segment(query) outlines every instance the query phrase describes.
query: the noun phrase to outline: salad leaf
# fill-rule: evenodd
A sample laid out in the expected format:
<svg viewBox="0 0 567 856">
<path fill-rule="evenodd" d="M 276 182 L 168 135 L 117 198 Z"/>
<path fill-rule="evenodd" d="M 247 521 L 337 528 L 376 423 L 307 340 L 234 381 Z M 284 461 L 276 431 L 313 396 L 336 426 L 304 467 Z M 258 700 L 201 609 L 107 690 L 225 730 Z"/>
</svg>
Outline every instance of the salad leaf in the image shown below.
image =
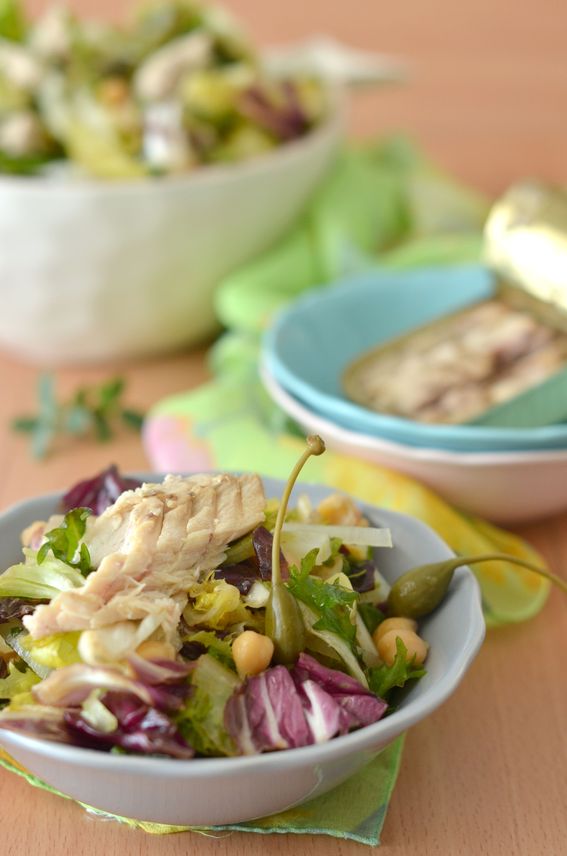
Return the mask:
<svg viewBox="0 0 567 856">
<path fill-rule="evenodd" d="M 358 603 L 358 613 L 361 617 L 369 633 L 373 634 L 376 629 L 385 618 L 384 613 L 377 607 L 370 603 Z"/>
<path fill-rule="evenodd" d="M 199 659 L 192 675 L 192 693 L 187 704 L 177 716 L 177 723 L 181 733 L 200 754 L 211 756 L 223 755 L 228 756 L 236 754 L 236 747 L 225 725 L 225 706 L 240 683 L 238 677 L 210 654 L 204 654 Z"/>
<path fill-rule="evenodd" d="M 218 637 L 214 632 L 202 630 L 191 634 L 184 639 L 184 642 L 191 644 L 196 643 L 204 648 L 202 653 L 208 653 L 223 665 L 234 670 L 235 667 L 230 643 L 225 640 Z"/>
<path fill-rule="evenodd" d="M 12 661 L 8 666 L 8 676 L 0 680 L 0 700 L 10 700 L 23 693 L 29 692 L 32 686 L 38 683 L 40 679 L 32 670 L 28 669 L 24 671 L 20 671 Z"/>
<path fill-rule="evenodd" d="M 123 477 L 114 464 L 90 479 L 84 480 L 74 485 L 64 496 L 62 500 L 62 510 L 66 512 L 80 507 L 90 509 L 94 514 L 99 515 L 117 500 L 124 491 L 135 489 L 141 485 L 140 480 Z"/>
<path fill-rule="evenodd" d="M 346 734 L 349 730 L 376 722 L 386 711 L 387 705 L 357 680 L 339 671 L 324 667 L 314 658 L 302 652 L 291 672 L 282 666 L 275 666 L 256 676 L 247 679 L 231 698 L 226 707 L 226 726 L 243 754 L 253 754 L 285 748 L 293 748 L 326 741 L 338 734 Z"/>
<path fill-rule="evenodd" d="M 300 696 L 288 669 L 284 666 L 278 665 L 246 680 L 229 699 L 226 708 L 225 721 L 227 729 L 237 745 L 241 753 L 249 755 L 279 749 L 295 748 L 307 745 L 313 742 L 311 734 L 305 717 Z"/>
<path fill-rule="evenodd" d="M 65 514 L 64 519 L 60 526 L 46 533 L 44 542 L 37 554 L 37 561 L 39 565 L 43 564 L 50 550 L 54 557 L 74 568 L 78 568 L 85 577 L 91 570 L 91 563 L 89 551 L 85 543 L 80 544 L 81 539 L 84 535 L 86 530 L 86 520 L 92 513 L 89 508 L 75 508 Z"/>
<path fill-rule="evenodd" d="M 255 553 L 253 539 L 255 529 L 253 532 L 248 533 L 235 541 L 228 547 L 223 565 L 229 565 L 238 564 L 254 557 Z M 275 525 L 279 503 L 273 500 L 269 500 L 266 504 L 265 513 L 264 528 L 271 532 Z"/>
<path fill-rule="evenodd" d="M 193 585 L 189 593 L 193 599 L 184 610 L 183 616 L 189 626 L 203 626 L 218 630 L 226 628 L 235 623 L 248 622 L 251 616 L 242 602 L 238 589 L 224 580 L 214 578 Z"/>
<path fill-rule="evenodd" d="M 363 727 L 379 720 L 386 712 L 387 704 L 353 678 L 339 671 L 327 668 L 309 655 L 302 653 L 292 671 L 292 676 L 304 699 L 305 714 L 315 742 L 320 742 L 329 739 L 339 733 L 343 734 L 354 728 Z"/>
<path fill-rule="evenodd" d="M 367 680 L 357 658 L 353 652 L 351 646 L 337 634 L 329 631 L 316 629 L 317 619 L 316 613 L 300 601 L 300 610 L 307 634 L 307 649 L 327 655 L 326 649 L 338 656 L 338 661 L 343 663 L 348 672 L 360 682 L 363 686 L 367 686 Z"/>
<path fill-rule="evenodd" d="M 40 676 L 45 677 L 45 673 L 55 669 L 81 662 L 78 647 L 80 632 L 67 632 L 44 637 L 35 641 L 28 633 L 19 634 L 16 639 L 10 641 L 14 648 L 28 665 Z M 40 671 L 39 667 L 43 667 Z"/>
<path fill-rule="evenodd" d="M 324 630 L 334 633 L 344 640 L 355 652 L 356 640 L 356 628 L 351 618 L 353 605 L 357 599 L 357 593 L 336 584 L 331 584 L 311 575 L 317 555 L 317 551 L 313 550 L 302 560 L 300 571 L 296 566 L 292 566 L 288 585 L 289 589 L 296 598 L 300 600 L 320 616 L 314 626 L 314 630 Z"/>
<path fill-rule="evenodd" d="M 24 563 L 13 565 L 0 575 L 0 597 L 28 598 L 36 600 L 51 599 L 60 592 L 74 589 L 84 585 L 84 580 L 79 571 L 56 558 L 48 556 L 41 565 L 38 564 L 36 552 L 24 548 L 26 559 Z"/>
<path fill-rule="evenodd" d="M 185 741 L 172 720 L 166 713 L 145 704 L 135 695 L 125 692 L 113 691 L 100 695 L 100 691 L 96 690 L 87 697 L 80 710 L 65 710 L 64 721 L 70 737 L 70 741 L 83 746 L 106 750 L 110 750 L 117 747 L 123 750 L 140 754 L 161 755 L 181 759 L 191 759 L 195 752 Z"/>
<path fill-rule="evenodd" d="M 393 664 L 389 666 L 385 664 L 370 669 L 368 678 L 370 688 L 380 699 L 387 699 L 392 689 L 396 687 L 403 687 L 407 681 L 419 679 L 426 674 L 426 670 L 420 666 L 414 666 L 413 661 L 408 661 L 406 648 L 399 636 L 396 640 L 396 654 Z"/>
<path fill-rule="evenodd" d="M 20 619 L 26 615 L 32 614 L 38 604 L 38 601 L 15 597 L 0 597 L 0 624 Z"/>
</svg>

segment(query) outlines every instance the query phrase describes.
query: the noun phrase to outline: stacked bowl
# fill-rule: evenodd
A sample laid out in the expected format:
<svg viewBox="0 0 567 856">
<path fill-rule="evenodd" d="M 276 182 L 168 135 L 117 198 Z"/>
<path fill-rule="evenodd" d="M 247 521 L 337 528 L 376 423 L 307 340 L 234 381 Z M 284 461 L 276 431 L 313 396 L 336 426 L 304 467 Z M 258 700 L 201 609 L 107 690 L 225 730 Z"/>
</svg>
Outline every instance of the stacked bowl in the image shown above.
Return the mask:
<svg viewBox="0 0 567 856">
<path fill-rule="evenodd" d="M 281 313 L 263 342 L 262 369 L 264 383 L 275 401 L 306 430 L 320 433 L 330 447 L 414 476 L 466 511 L 476 513 L 500 523 L 522 522 L 550 515 L 567 507 L 567 422 L 534 427 L 498 427 L 466 424 L 456 425 L 427 424 L 371 411 L 349 400 L 343 392 L 341 380 L 345 368 L 364 351 L 447 314 L 494 295 L 496 284 L 493 276 L 483 265 L 396 272 L 376 269 L 309 293 Z"/>
</svg>

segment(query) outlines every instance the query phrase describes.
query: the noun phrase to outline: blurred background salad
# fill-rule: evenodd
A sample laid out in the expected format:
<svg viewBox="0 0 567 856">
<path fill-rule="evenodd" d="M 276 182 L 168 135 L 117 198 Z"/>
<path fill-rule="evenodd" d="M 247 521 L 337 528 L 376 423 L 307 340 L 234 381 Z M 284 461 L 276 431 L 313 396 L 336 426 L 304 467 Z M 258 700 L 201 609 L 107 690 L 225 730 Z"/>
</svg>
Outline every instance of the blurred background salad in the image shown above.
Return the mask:
<svg viewBox="0 0 567 856">
<path fill-rule="evenodd" d="M 22 175 L 48 174 L 62 170 L 108 179 L 184 173 L 206 164 L 243 161 L 305 135 L 323 119 L 326 107 L 323 87 L 308 75 L 276 77 L 268 72 L 248 39 L 225 10 L 189 0 L 159 0 L 143 6 L 122 25 L 85 19 L 66 8 L 52 6 L 32 23 L 20 0 L 0 0 L 0 173 Z"/>
</svg>

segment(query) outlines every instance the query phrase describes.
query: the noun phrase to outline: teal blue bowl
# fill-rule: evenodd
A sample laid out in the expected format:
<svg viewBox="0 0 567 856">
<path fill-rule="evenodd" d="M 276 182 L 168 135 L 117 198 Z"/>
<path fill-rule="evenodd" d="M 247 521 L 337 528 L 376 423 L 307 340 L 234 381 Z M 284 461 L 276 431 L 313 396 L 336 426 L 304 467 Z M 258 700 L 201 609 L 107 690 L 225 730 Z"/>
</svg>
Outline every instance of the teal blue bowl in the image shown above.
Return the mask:
<svg viewBox="0 0 567 856">
<path fill-rule="evenodd" d="M 363 352 L 410 329 L 493 295 L 495 284 L 491 274 L 484 266 L 465 266 L 422 269 L 409 272 L 392 272 L 378 269 L 343 280 L 336 285 L 311 291 L 282 312 L 264 338 L 262 357 L 267 371 L 290 393 L 312 410 L 346 428 L 413 446 L 471 452 L 511 451 L 567 448 L 567 424 L 563 423 L 531 428 L 492 427 L 477 425 L 431 425 L 377 413 L 359 406 L 345 397 L 341 387 L 341 377 L 347 365 Z"/>
</svg>

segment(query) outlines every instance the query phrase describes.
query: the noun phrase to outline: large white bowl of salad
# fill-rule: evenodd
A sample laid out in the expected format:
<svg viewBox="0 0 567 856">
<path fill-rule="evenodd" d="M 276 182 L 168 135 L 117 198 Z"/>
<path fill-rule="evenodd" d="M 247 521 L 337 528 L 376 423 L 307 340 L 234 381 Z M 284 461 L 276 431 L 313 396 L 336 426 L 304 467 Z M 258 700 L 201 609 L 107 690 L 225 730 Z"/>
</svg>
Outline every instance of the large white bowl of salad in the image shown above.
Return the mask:
<svg viewBox="0 0 567 856">
<path fill-rule="evenodd" d="M 114 468 L 61 494 L 45 496 L 22 503 L 1 515 L 0 521 L 0 633 L 0 744 L 16 761 L 56 789 L 88 805 L 123 816 L 172 824 L 201 825 L 225 824 L 272 814 L 324 793 L 353 774 L 397 736 L 431 712 L 454 691 L 482 643 L 484 626 L 477 583 L 467 568 L 446 576 L 446 565 L 456 558 L 430 528 L 406 516 L 373 508 L 319 486 L 300 484 L 288 504 L 289 484 L 251 474 L 209 474 L 124 481 Z"/>
<path fill-rule="evenodd" d="M 5 0 L 0 9 L 0 277 L 4 310 L 0 319 L 0 344 L 29 359 L 49 362 L 86 361 L 151 354 L 202 340 L 215 329 L 211 293 L 221 277 L 268 246 L 290 225 L 333 161 L 342 132 L 340 97 L 333 86 L 306 72 L 275 74 L 225 12 L 194 0 L 156 0 L 123 27 L 81 20 L 64 8 L 53 8 L 35 23 L 26 21 L 20 0 Z"/>
</svg>

